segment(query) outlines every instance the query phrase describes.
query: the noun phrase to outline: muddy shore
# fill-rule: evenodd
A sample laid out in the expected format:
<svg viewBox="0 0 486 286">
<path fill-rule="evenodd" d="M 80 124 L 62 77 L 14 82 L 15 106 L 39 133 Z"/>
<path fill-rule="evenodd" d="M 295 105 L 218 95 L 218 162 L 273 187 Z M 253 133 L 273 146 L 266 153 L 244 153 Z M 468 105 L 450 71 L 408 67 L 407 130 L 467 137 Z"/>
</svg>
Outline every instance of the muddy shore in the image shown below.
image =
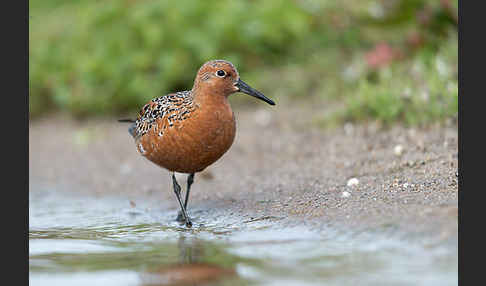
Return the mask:
<svg viewBox="0 0 486 286">
<path fill-rule="evenodd" d="M 237 120 L 237 136 L 231 149 L 217 162 L 202 173 L 196 175 L 189 204 L 189 214 L 194 213 L 196 217 L 204 215 L 205 220 L 218 219 L 246 223 L 262 220 L 272 220 L 276 224 L 304 223 L 311 227 L 330 226 L 341 229 L 367 230 L 379 227 L 395 234 L 427 241 L 432 244 L 457 244 L 458 186 L 457 182 L 458 152 L 457 124 L 452 123 L 421 128 L 407 128 L 400 126 L 384 129 L 374 124 L 345 125 L 334 129 L 323 129 L 314 122 L 327 109 L 318 104 L 297 106 L 282 101 L 276 107 L 259 106 L 234 109 Z M 128 205 L 145 205 L 156 209 L 173 210 L 175 218 L 179 206 L 172 191 L 169 173 L 139 155 L 127 130 L 127 125 L 116 122 L 116 118 L 76 121 L 61 114 L 31 121 L 29 131 L 29 178 L 30 192 L 48 189 L 92 196 L 117 196 L 126 198 Z M 358 184 L 347 186 L 351 178 L 357 178 Z M 185 175 L 180 175 L 179 182 L 185 187 Z"/>
</svg>

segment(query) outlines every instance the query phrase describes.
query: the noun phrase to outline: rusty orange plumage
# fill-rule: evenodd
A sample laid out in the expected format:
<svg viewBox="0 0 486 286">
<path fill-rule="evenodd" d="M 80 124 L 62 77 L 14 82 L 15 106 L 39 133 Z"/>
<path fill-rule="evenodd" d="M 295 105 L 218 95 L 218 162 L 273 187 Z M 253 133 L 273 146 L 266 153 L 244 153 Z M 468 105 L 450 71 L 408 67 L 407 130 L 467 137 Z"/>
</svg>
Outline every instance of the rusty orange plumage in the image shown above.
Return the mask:
<svg viewBox="0 0 486 286">
<path fill-rule="evenodd" d="M 138 117 L 129 128 L 129 133 L 134 137 L 136 146 L 141 155 L 159 166 L 172 172 L 174 191 L 181 207 L 178 218 L 179 221 L 184 221 L 189 228 L 192 224 L 186 211 L 190 188 L 193 182 L 194 174 L 201 171 L 219 159 L 231 146 L 234 140 L 236 131 L 236 124 L 234 115 L 228 100 L 228 96 L 236 92 L 243 92 L 260 99 L 272 105 L 276 104 L 256 90 L 252 88 L 240 79 L 238 72 L 232 63 L 222 60 L 212 60 L 202 65 L 196 76 L 193 88 L 189 91 L 176 92 L 153 99 L 145 105 L 139 113 Z M 180 187 L 175 179 L 174 172 L 185 173 L 189 174 L 187 184 L 186 197 L 183 204 L 180 195 Z"/>
</svg>

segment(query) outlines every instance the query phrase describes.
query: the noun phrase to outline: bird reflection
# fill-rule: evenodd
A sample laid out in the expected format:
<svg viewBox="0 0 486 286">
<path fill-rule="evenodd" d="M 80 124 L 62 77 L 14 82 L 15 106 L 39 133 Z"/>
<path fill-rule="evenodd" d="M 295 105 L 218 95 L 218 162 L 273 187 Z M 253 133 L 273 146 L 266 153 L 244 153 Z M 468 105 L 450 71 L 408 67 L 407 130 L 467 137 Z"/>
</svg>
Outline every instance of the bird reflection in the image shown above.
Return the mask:
<svg viewBox="0 0 486 286">
<path fill-rule="evenodd" d="M 142 285 L 206 285 L 235 274 L 234 269 L 222 267 L 215 264 L 206 262 L 208 257 L 204 251 L 209 247 L 208 243 L 196 238 L 189 238 L 181 234 L 177 243 L 179 260 L 177 263 L 157 267 L 145 272 L 141 274 Z"/>
</svg>

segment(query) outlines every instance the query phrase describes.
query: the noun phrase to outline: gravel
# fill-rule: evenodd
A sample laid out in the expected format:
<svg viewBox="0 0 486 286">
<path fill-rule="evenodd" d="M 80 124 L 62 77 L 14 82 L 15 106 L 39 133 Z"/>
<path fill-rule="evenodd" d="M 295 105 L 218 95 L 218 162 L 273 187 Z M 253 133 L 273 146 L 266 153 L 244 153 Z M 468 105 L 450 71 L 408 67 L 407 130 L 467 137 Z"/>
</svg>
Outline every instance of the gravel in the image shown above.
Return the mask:
<svg viewBox="0 0 486 286">
<path fill-rule="evenodd" d="M 425 128 L 408 128 L 397 126 L 385 129 L 373 124 L 349 124 L 337 129 L 322 129 L 314 124 L 317 115 L 322 113 L 325 107 L 319 104 L 303 105 L 281 102 L 275 108 L 263 106 L 236 109 L 237 136 L 232 147 L 218 162 L 196 175 L 189 203 L 189 211 L 203 211 L 209 219 L 229 215 L 240 216 L 242 221 L 264 217 L 278 217 L 293 221 L 303 221 L 315 225 L 337 226 L 355 230 L 393 225 L 405 233 L 436 238 L 441 241 L 457 238 L 457 207 L 458 199 L 457 170 L 458 136 L 457 125 L 435 125 Z M 31 122 L 29 132 L 29 160 L 30 192 L 47 189 L 100 196 L 111 195 L 126 197 L 128 206 L 149 200 L 156 207 L 172 209 L 176 215 L 178 205 L 171 188 L 170 174 L 139 155 L 127 130 L 127 125 L 116 122 L 116 118 L 93 119 L 77 121 L 58 114 Z M 179 175 L 179 181 L 185 185 L 185 175 Z M 285 223 L 281 220 L 274 223 Z"/>
</svg>

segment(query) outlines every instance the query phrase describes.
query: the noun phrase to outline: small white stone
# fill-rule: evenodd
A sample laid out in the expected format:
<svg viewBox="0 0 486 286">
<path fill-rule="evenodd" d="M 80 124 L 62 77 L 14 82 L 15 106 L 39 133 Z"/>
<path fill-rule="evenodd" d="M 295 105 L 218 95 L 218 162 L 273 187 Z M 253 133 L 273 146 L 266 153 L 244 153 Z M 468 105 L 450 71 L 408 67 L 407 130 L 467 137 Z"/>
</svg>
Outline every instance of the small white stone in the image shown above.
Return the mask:
<svg viewBox="0 0 486 286">
<path fill-rule="evenodd" d="M 351 194 L 349 192 L 345 191 L 343 193 L 342 191 L 341 197 L 344 198 L 350 197 Z"/>
<path fill-rule="evenodd" d="M 408 188 L 409 184 L 408 183 L 404 183 L 403 186 L 404 188 Z"/>
<path fill-rule="evenodd" d="M 394 148 L 394 154 L 397 156 L 401 156 L 403 152 L 403 146 L 401 145 L 396 145 Z"/>
<path fill-rule="evenodd" d="M 348 187 L 355 186 L 359 184 L 359 180 L 356 178 L 352 178 L 348 180 L 347 185 Z"/>
</svg>

